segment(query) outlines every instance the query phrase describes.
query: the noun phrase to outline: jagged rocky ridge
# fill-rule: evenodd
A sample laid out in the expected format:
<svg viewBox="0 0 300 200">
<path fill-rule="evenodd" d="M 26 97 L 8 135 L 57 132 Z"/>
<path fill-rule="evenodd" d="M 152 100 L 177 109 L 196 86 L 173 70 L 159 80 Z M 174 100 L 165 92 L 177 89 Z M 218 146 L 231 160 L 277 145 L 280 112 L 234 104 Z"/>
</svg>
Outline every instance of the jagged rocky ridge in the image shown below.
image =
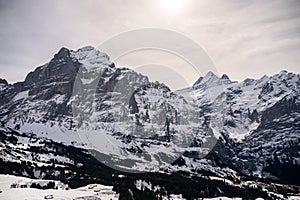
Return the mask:
<svg viewBox="0 0 300 200">
<path fill-rule="evenodd" d="M 205 117 L 210 123 L 214 131 L 220 134 L 222 139 L 222 145 L 217 145 L 218 151 L 212 151 L 210 155 L 228 166 L 242 173 L 259 177 L 267 177 L 282 180 L 296 184 L 299 184 L 297 172 L 299 169 L 299 150 L 300 132 L 299 119 L 300 115 L 299 111 L 299 102 L 300 81 L 299 74 L 288 73 L 287 71 L 283 71 L 270 77 L 264 76 L 259 80 L 247 79 L 240 83 L 231 81 L 224 75 L 220 78 L 209 72 L 204 78 L 200 78 L 192 88 L 179 91 L 183 95 L 190 92 L 198 93 L 195 101 L 204 112 Z M 217 94 L 211 96 L 211 99 L 207 100 L 208 92 Z M 217 123 L 211 117 L 219 116 Z"/>
<path fill-rule="evenodd" d="M 87 144 L 78 135 L 75 130 L 79 128 L 85 130 L 103 130 L 107 136 L 111 136 L 117 141 L 121 141 L 122 145 L 117 146 L 122 151 L 134 154 L 151 152 L 152 148 L 167 146 L 174 137 L 179 133 L 180 129 L 176 129 L 176 125 L 185 125 L 190 128 L 186 130 L 192 137 L 188 146 L 184 146 L 186 151 L 176 155 L 166 152 L 173 159 L 179 157 L 171 166 L 162 161 L 159 165 L 163 171 L 176 173 L 182 172 L 199 176 L 207 175 L 227 178 L 234 177 L 238 179 L 242 177 L 251 177 L 299 185 L 299 178 L 297 174 L 299 170 L 299 74 L 295 74 L 284 71 L 270 77 L 265 76 L 258 80 L 248 79 L 240 83 L 231 81 L 226 74 L 220 78 L 211 72 L 205 76 L 198 79 L 192 87 L 174 92 L 170 91 L 164 84 L 148 82 L 147 77 L 125 68 L 116 68 L 107 55 L 91 47 L 85 47 L 75 51 L 62 48 L 49 63 L 37 68 L 34 72 L 29 73 L 24 82 L 17 83 L 10 85 L 5 80 L 1 79 L 0 102 L 0 116 L 2 126 L 9 127 L 24 133 L 34 133 L 39 138 L 44 137 L 57 141 L 85 148 Z M 112 155 L 116 158 L 122 158 L 122 154 L 114 152 L 110 149 L 100 148 L 101 158 L 107 159 L 106 155 Z M 220 139 L 212 151 L 203 159 L 203 149 L 210 149 L 216 141 L 212 135 Z M 142 138 L 138 133 L 149 133 L 149 129 L 156 133 Z M 180 114 L 188 112 L 192 113 L 186 120 Z M 143 165 L 137 165 L 137 169 L 144 170 Z M 203 142 L 212 139 L 206 147 Z M 181 105 L 185 105 L 183 109 L 177 110 Z M 154 118 L 163 115 L 158 119 Z M 137 157 L 132 159 L 141 159 Z"/>
<path fill-rule="evenodd" d="M 91 47 L 85 47 L 73 52 L 63 47 L 49 63 L 37 68 L 34 72 L 29 73 L 24 82 L 11 85 L 1 92 L 3 101 L 1 105 L 1 122 L 7 126 L 21 131 L 34 133 L 39 135 L 46 134 L 48 138 L 67 143 L 73 143 L 97 150 L 105 160 L 110 159 L 113 166 L 118 166 L 124 159 L 127 163 L 124 169 L 135 169 L 139 171 L 146 167 L 149 170 L 167 165 L 175 160 L 184 152 L 191 142 L 195 143 L 193 149 L 198 151 L 200 156 L 205 148 L 200 148 L 200 144 L 207 143 L 206 147 L 215 142 L 206 131 L 209 127 L 202 127 L 203 122 L 198 109 L 189 103 L 182 97 L 174 93 L 165 85 L 157 82 L 151 84 L 147 77 L 126 68 L 116 68 L 107 55 Z M 99 141 L 96 145 L 90 142 Z M 129 153 L 131 158 L 127 159 Z M 161 151 L 157 151 L 160 147 Z"/>
</svg>

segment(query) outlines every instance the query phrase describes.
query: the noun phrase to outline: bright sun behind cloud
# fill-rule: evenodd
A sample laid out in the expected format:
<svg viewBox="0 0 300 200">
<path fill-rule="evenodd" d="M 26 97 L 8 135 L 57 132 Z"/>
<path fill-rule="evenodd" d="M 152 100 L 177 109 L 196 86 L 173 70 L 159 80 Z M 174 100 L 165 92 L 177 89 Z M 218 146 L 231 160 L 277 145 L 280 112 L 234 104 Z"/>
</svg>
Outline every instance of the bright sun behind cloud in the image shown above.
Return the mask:
<svg viewBox="0 0 300 200">
<path fill-rule="evenodd" d="M 159 0 L 160 7 L 164 13 L 168 14 L 173 15 L 181 13 L 184 9 L 186 5 L 186 1 L 188 0 Z"/>
</svg>

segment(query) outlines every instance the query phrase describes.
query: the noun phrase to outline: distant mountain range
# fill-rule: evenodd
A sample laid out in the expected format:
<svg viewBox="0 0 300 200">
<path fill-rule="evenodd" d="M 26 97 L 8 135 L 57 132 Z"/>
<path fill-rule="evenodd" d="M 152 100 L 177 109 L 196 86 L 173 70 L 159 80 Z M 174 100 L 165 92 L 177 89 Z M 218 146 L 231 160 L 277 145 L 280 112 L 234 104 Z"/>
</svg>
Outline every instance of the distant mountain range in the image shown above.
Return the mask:
<svg viewBox="0 0 300 200">
<path fill-rule="evenodd" d="M 285 71 L 271 76 L 264 76 L 259 79 L 247 79 L 242 82 L 231 81 L 227 75 L 218 76 L 211 72 L 198 79 L 192 87 L 176 91 L 172 91 L 163 83 L 149 81 L 147 77 L 128 68 L 118 68 L 110 61 L 109 56 L 88 45 L 76 51 L 63 48 L 46 64 L 29 73 L 23 82 L 8 84 L 5 79 L 0 79 L 0 119 L 1 123 L 0 136 L 0 173 L 6 173 L 33 178 L 57 179 L 74 187 L 95 182 L 114 186 L 114 190 L 120 193 L 120 199 L 133 195 L 138 199 L 150 199 L 169 194 L 182 194 L 186 199 L 221 196 L 252 198 L 284 198 L 291 194 L 300 194 L 300 75 Z M 148 171 L 140 175 L 128 172 Z M 142 181 L 144 189 L 135 186 Z M 146 184 L 154 186 L 149 188 Z"/>
</svg>

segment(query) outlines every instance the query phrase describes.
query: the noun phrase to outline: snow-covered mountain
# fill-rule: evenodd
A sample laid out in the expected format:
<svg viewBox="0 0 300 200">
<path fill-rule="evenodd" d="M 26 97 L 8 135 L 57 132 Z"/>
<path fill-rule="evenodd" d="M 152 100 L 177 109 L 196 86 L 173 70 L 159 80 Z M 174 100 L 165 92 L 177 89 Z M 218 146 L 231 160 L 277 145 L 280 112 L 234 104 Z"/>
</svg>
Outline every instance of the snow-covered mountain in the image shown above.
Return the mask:
<svg viewBox="0 0 300 200">
<path fill-rule="evenodd" d="M 200 154 L 208 153 L 209 149 L 215 142 L 202 125 L 204 121 L 200 115 L 200 111 L 193 104 L 189 104 L 184 98 L 174 93 L 165 85 L 157 82 L 153 83 L 149 81 L 147 77 L 126 68 L 116 68 L 107 55 L 89 46 L 75 51 L 62 48 L 49 63 L 37 68 L 34 72 L 29 73 L 24 82 L 9 85 L 5 90 L 1 91 L 2 98 L 1 109 L 1 121 L 5 126 L 24 132 L 32 133 L 67 144 L 72 144 L 94 150 L 93 153 L 98 153 L 98 157 L 112 167 L 121 166 L 123 170 L 157 170 L 173 162 L 185 152 L 192 142 L 194 144 L 192 149 Z M 200 148 L 200 144 L 206 143 L 207 148 Z"/>
<path fill-rule="evenodd" d="M 221 151 L 212 151 L 212 153 L 217 152 L 219 159 L 236 170 L 247 174 L 251 174 L 260 177 L 270 177 L 282 179 L 299 183 L 294 173 L 299 169 L 299 165 L 300 117 L 300 106 L 299 102 L 300 80 L 299 74 L 290 73 L 286 71 L 281 71 L 280 73 L 269 77 L 265 76 L 257 80 L 253 79 L 247 79 L 242 82 L 232 82 L 225 74 L 220 78 L 210 72 L 203 77 L 200 77 L 192 87 L 177 91 L 178 94 L 185 95 L 193 93 L 195 97 L 193 100 L 199 107 L 203 111 L 205 119 L 210 125 L 216 136 L 220 136 L 223 145 L 230 147 L 230 151 L 224 151 L 225 146 Z"/>
<path fill-rule="evenodd" d="M 270 77 L 264 76 L 259 79 L 247 79 L 242 82 L 231 81 L 226 74 L 219 77 L 211 72 L 198 79 L 192 87 L 172 92 L 164 83 L 150 82 L 147 77 L 127 68 L 117 68 L 110 60 L 108 55 L 88 46 L 75 51 L 63 48 L 46 64 L 29 73 L 23 82 L 8 84 L 6 80 L 0 78 L 0 87 L 1 155 L 1 164 L 10 163 L 12 170 L 2 168 L 1 172 L 38 178 L 61 179 L 65 177 L 64 168 L 70 173 L 70 180 L 82 177 L 93 180 L 93 175 L 86 171 L 92 168 L 89 160 L 91 155 L 99 160 L 91 162 L 100 164 L 100 169 L 111 175 L 117 172 L 108 167 L 124 171 L 149 171 L 162 174 L 156 176 L 161 177 L 165 173 L 178 174 L 182 173 L 202 180 L 203 176 L 217 177 L 231 181 L 229 185 L 239 194 L 240 181 L 253 179 L 268 180 L 299 185 L 300 145 L 300 103 L 299 99 L 300 75 L 283 71 Z M 206 195 L 218 194 L 216 187 L 212 186 L 211 191 L 204 191 Z M 25 163 L 39 167 L 20 167 L 16 167 Z M 286 189 L 291 192 L 299 191 L 299 187 Z M 223 190 L 230 186 L 219 186 Z M 104 178 L 109 182 L 114 181 L 109 178 Z M 268 187 L 260 182 L 263 188 Z M 85 170 L 79 170 L 83 165 Z M 101 165 L 99 161 L 108 166 Z"/>
</svg>

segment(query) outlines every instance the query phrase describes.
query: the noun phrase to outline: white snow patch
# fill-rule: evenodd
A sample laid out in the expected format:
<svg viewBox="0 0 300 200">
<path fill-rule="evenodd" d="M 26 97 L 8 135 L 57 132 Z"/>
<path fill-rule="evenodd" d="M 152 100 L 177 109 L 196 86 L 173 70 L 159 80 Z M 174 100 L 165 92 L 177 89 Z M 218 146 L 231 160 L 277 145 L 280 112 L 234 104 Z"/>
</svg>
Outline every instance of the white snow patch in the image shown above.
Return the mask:
<svg viewBox="0 0 300 200">
<path fill-rule="evenodd" d="M 23 91 L 14 96 L 13 101 L 17 101 L 18 100 L 27 98 L 29 95 L 29 90 L 25 90 L 27 91 Z"/>
</svg>

